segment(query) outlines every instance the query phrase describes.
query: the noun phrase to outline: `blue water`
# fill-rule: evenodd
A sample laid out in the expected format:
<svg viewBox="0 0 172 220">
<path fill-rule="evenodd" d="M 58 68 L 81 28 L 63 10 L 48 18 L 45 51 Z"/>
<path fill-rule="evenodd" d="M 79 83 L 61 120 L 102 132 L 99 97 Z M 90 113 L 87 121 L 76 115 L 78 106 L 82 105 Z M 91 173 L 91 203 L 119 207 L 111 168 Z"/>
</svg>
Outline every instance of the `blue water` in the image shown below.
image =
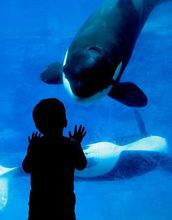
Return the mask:
<svg viewBox="0 0 172 220">
<path fill-rule="evenodd" d="M 49 64 L 63 57 L 72 39 L 80 26 L 93 10 L 103 1 L 99 0 L 86 1 L 80 0 L 76 2 L 67 0 L 61 1 L 52 0 L 48 1 L 27 1 L 17 0 L 13 1 L 7 0 L 1 3 L 0 16 L 0 49 L 1 53 L 0 64 L 1 69 L 0 86 L 1 90 L 0 97 L 0 165 L 7 167 L 19 166 L 25 154 L 27 147 L 27 138 L 30 133 L 35 130 L 31 115 L 33 107 L 40 99 L 48 97 L 57 97 L 63 101 L 67 109 L 68 127 L 65 131 L 65 135 L 77 124 L 84 124 L 87 131 L 83 144 L 105 141 L 111 141 L 120 137 L 140 134 L 134 116 L 133 109 L 125 106 L 107 96 L 96 102 L 85 105 L 74 102 L 69 96 L 62 85 L 46 85 L 40 79 L 40 72 Z M 172 2 L 169 1 L 156 7 L 149 18 L 138 40 L 132 57 L 122 77 L 122 81 L 130 81 L 135 83 L 144 90 L 149 99 L 148 105 L 139 110 L 145 122 L 147 130 L 150 134 L 162 136 L 166 139 L 169 145 L 169 155 L 171 154 L 172 132 L 171 126 L 172 122 L 172 73 Z M 172 220 L 172 175 L 159 168 L 144 175 L 134 177 L 130 179 L 114 181 L 87 181 L 75 182 L 75 188 L 77 197 L 76 214 L 79 220 L 104 220 L 108 219 L 127 220 Z M 0 220 L 26 220 L 28 210 L 29 176 L 8 176 L 0 183 L 0 197 L 3 191 L 8 191 L 4 198 L 7 204 L 0 208 Z"/>
</svg>

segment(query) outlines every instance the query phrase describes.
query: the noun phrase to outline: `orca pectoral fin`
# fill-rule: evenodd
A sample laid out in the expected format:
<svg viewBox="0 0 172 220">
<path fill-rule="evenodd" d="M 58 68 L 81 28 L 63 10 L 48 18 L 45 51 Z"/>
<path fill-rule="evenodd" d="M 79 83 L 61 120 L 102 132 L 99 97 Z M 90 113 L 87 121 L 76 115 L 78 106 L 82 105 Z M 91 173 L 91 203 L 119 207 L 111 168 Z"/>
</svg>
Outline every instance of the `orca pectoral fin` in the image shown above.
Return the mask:
<svg viewBox="0 0 172 220">
<path fill-rule="evenodd" d="M 58 62 L 56 62 L 51 64 L 41 73 L 40 77 L 42 81 L 48 84 L 62 84 L 63 82 L 62 77 L 63 71 L 63 67 L 62 63 Z"/>
<path fill-rule="evenodd" d="M 143 107 L 147 105 L 147 99 L 146 95 L 142 92 L 140 88 L 134 84 L 129 82 L 124 82 L 126 83 L 119 83 L 114 85 L 112 89 L 109 93 L 108 95 L 112 98 L 113 98 L 126 105 L 132 107 Z"/>
</svg>

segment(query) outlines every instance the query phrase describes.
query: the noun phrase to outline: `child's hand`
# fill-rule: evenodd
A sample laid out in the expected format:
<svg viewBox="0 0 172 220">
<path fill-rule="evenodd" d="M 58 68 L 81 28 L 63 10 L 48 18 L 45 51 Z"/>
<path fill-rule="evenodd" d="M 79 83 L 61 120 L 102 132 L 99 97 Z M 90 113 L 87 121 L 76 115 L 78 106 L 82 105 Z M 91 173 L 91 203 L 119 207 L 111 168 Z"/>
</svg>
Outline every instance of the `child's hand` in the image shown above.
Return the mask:
<svg viewBox="0 0 172 220">
<path fill-rule="evenodd" d="M 69 137 L 75 139 L 76 139 L 80 144 L 83 138 L 86 134 L 85 127 L 84 128 L 81 124 L 79 127 L 79 129 L 77 129 L 77 125 L 75 125 L 74 132 L 73 136 L 72 134 L 69 130 Z"/>
<path fill-rule="evenodd" d="M 38 135 L 38 132 L 33 132 L 31 137 L 30 135 L 28 138 L 29 143 L 34 142 L 34 141 L 39 139 L 41 136 L 40 132 Z"/>
</svg>

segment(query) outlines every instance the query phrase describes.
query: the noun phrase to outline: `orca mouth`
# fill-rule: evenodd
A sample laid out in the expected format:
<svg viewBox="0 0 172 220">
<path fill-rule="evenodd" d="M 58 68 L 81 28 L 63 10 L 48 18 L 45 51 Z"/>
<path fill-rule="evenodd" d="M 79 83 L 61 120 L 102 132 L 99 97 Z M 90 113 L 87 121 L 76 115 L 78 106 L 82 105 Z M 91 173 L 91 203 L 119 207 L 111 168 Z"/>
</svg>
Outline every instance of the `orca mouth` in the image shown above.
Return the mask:
<svg viewBox="0 0 172 220">
<path fill-rule="evenodd" d="M 100 99 L 105 96 L 111 91 L 113 86 L 111 85 L 109 85 L 109 86 L 101 91 L 97 91 L 96 93 L 91 93 L 93 94 L 85 96 L 81 94 L 80 94 L 77 96 L 75 96 L 78 101 L 85 102 L 89 102 Z"/>
<path fill-rule="evenodd" d="M 106 90 L 111 84 L 105 84 L 95 80 L 89 81 L 88 82 L 83 80 L 73 80 L 71 79 L 69 80 L 66 78 L 68 82 L 72 92 L 74 95 L 82 99 L 90 98 L 91 97 L 98 93 L 100 93 Z"/>
<path fill-rule="evenodd" d="M 74 95 L 80 98 L 84 98 L 82 99 L 88 98 L 92 96 L 99 91 L 98 90 L 93 84 L 88 84 L 88 85 L 86 84 L 82 81 L 76 80 L 78 81 L 69 80 L 71 81 L 68 81 L 69 84 L 72 92 Z"/>
<path fill-rule="evenodd" d="M 71 80 L 70 82 L 69 82 L 64 73 L 63 75 L 63 83 L 65 87 L 65 88 L 74 99 L 78 101 L 85 102 L 89 102 L 94 100 L 97 99 L 101 98 L 106 95 L 110 92 L 113 86 L 114 85 L 110 84 L 106 87 L 100 90 L 96 89 L 95 88 L 97 87 L 91 88 L 91 86 L 83 86 L 83 83 L 81 82 L 77 82 L 77 86 L 72 84 Z"/>
</svg>

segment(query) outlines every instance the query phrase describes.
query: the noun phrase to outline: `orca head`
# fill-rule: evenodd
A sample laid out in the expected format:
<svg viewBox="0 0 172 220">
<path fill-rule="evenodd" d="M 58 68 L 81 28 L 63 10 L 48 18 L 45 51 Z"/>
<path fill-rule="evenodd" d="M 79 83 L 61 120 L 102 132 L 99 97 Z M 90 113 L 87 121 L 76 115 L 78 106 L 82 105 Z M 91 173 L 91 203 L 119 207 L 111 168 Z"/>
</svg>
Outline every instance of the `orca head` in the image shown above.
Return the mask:
<svg viewBox="0 0 172 220">
<path fill-rule="evenodd" d="M 91 46 L 83 50 L 79 50 L 73 51 L 69 53 L 67 52 L 64 60 L 63 69 L 63 82 L 68 91 L 76 98 L 80 100 L 90 100 L 90 98 L 96 98 L 108 93 L 112 89 L 112 85 L 115 67 L 115 64 L 108 58 L 110 57 L 101 47 L 97 46 Z"/>
</svg>

